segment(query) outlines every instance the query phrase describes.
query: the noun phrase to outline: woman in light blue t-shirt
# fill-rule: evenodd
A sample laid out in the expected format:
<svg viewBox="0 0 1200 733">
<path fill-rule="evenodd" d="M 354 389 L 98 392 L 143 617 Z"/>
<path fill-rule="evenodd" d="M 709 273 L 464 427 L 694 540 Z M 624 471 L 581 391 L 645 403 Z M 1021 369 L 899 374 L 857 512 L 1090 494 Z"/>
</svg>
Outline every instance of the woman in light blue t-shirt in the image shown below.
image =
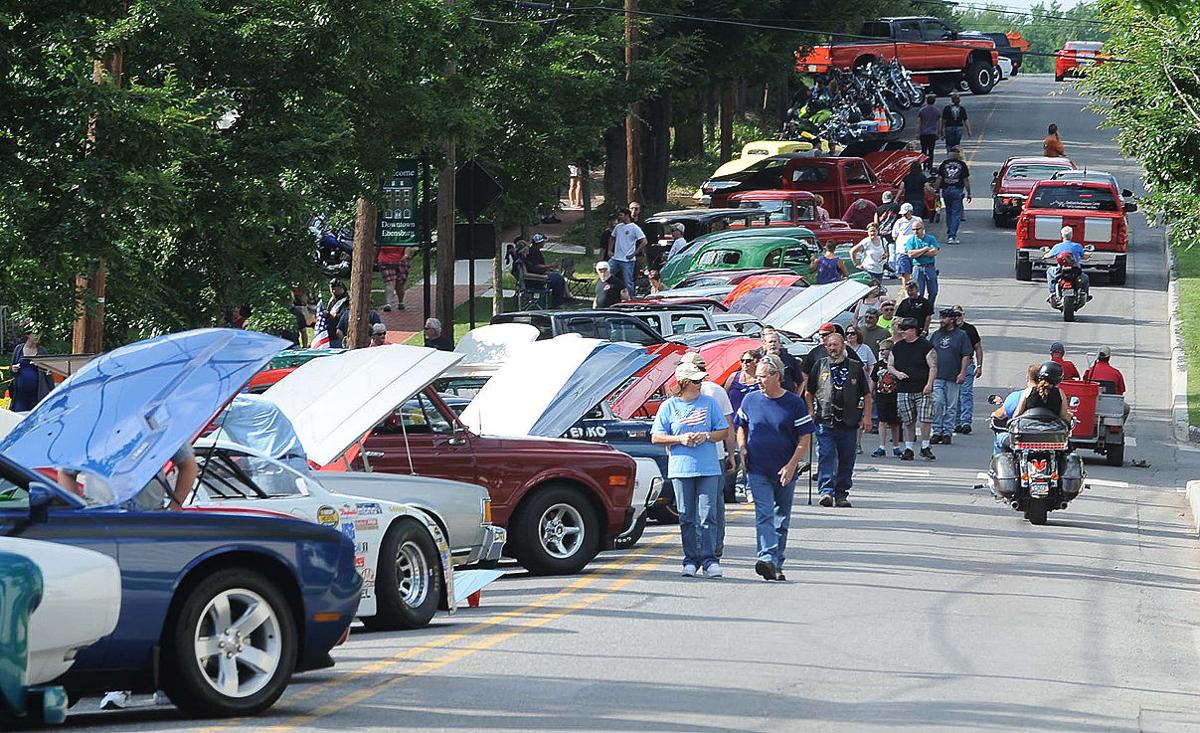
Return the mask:
<svg viewBox="0 0 1200 733">
<path fill-rule="evenodd" d="M 666 445 L 669 454 L 668 474 L 673 486 L 680 518 L 680 529 L 684 555 L 683 576 L 694 577 L 701 568 L 708 578 L 721 578 L 722 573 L 716 554 L 718 523 L 716 513 L 721 506 L 719 493 L 722 489 L 723 469 L 718 459 L 717 446 L 726 436 L 729 426 L 716 400 L 701 393 L 701 384 L 708 374 L 692 363 L 683 362 L 676 369 L 675 374 L 679 387 L 679 394 L 663 403 L 657 414 L 652 431 L 652 443 Z"/>
</svg>

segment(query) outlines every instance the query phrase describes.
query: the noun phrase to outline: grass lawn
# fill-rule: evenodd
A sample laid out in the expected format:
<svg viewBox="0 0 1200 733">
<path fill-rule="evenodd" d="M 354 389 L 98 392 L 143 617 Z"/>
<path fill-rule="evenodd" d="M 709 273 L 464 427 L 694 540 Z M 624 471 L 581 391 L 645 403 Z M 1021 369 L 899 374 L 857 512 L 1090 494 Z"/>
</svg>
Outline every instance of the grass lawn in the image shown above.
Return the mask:
<svg viewBox="0 0 1200 733">
<path fill-rule="evenodd" d="M 1188 365 L 1188 402 L 1189 424 L 1200 425 L 1200 248 L 1183 249 L 1175 248 L 1175 253 L 1179 282 L 1179 294 L 1182 332 Z"/>
</svg>

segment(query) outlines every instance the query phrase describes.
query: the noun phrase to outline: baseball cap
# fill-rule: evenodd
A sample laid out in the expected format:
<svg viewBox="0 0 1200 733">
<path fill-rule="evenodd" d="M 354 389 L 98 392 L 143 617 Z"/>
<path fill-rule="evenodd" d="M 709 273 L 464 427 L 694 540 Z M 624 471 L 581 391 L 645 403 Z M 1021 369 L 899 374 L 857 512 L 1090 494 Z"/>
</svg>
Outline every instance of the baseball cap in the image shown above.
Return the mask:
<svg viewBox="0 0 1200 733">
<path fill-rule="evenodd" d="M 1050 350 L 1050 354 L 1059 353 L 1065 353 L 1065 348 L 1062 342 L 1056 342 L 1051 343 Z"/>
<path fill-rule="evenodd" d="M 907 202 L 901 205 L 900 210 L 901 214 L 906 214 L 910 213 L 914 210 L 912 204 Z"/>
<path fill-rule="evenodd" d="M 387 327 L 382 323 L 377 323 L 372 325 L 372 329 L 371 331 L 372 335 L 378 335 L 387 333 Z"/>
<path fill-rule="evenodd" d="M 820 326 L 818 333 L 821 335 L 826 335 L 838 332 L 838 328 L 834 323 L 830 322 L 826 322 Z"/>
<path fill-rule="evenodd" d="M 899 330 L 918 329 L 919 327 L 917 319 L 910 317 L 902 318 L 899 324 Z"/>
<path fill-rule="evenodd" d="M 962 306 L 957 304 L 951 306 L 949 310 L 953 311 L 956 315 L 960 316 L 964 314 L 964 310 Z"/>
<path fill-rule="evenodd" d="M 595 265 L 596 271 L 606 271 L 610 270 L 610 264 L 606 261 L 598 261 Z"/>
<path fill-rule="evenodd" d="M 895 301 L 890 298 L 884 298 L 880 304 L 880 308 L 887 307 L 895 307 Z"/>
<path fill-rule="evenodd" d="M 953 318 L 957 316 L 957 313 L 950 307 L 940 309 L 939 314 L 940 317 Z"/>
<path fill-rule="evenodd" d="M 1111 356 L 1111 347 L 1107 345 L 1101 345 L 1098 350 L 1098 356 L 1107 358 Z"/>
<path fill-rule="evenodd" d="M 894 199 L 894 194 L 890 191 L 885 191 L 882 195 L 882 201 L 885 203 L 891 203 Z"/>
<path fill-rule="evenodd" d="M 692 364 L 703 370 L 706 365 L 704 358 L 699 352 L 694 351 L 690 351 L 681 356 L 681 363 L 687 363 Z"/>
<path fill-rule="evenodd" d="M 544 243 L 547 239 L 544 235 L 540 233 L 535 233 L 531 238 L 531 242 L 534 244 L 539 244 Z"/>
<path fill-rule="evenodd" d="M 682 361 L 675 369 L 675 377 L 677 380 L 702 381 L 708 376 L 706 372 L 691 362 Z"/>
<path fill-rule="evenodd" d="M 681 233 L 685 231 L 685 226 L 681 223 L 678 222 L 671 225 L 671 230 L 681 232 Z"/>
</svg>

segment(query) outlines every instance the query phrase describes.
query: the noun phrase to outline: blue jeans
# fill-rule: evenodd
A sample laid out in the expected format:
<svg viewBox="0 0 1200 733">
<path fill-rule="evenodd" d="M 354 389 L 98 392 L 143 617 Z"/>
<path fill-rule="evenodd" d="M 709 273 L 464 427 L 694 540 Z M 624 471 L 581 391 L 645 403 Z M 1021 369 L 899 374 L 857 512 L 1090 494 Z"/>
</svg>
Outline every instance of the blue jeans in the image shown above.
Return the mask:
<svg viewBox="0 0 1200 733">
<path fill-rule="evenodd" d="M 817 424 L 816 435 L 818 447 L 818 489 L 820 493 L 832 495 L 835 499 L 846 498 L 852 485 L 852 474 L 856 460 L 857 442 L 857 429 L 850 427 Z"/>
<path fill-rule="evenodd" d="M 679 513 L 681 538 L 684 555 L 684 564 L 705 568 L 718 561 L 715 554 L 717 537 L 716 524 L 716 513 L 721 501 L 721 476 L 701 476 L 697 477 L 672 477 L 677 509 Z"/>
<path fill-rule="evenodd" d="M 963 136 L 964 127 L 960 126 L 946 126 L 944 129 L 944 136 L 947 153 L 954 147 L 960 144 Z"/>
<path fill-rule="evenodd" d="M 973 420 L 973 389 L 976 373 L 976 365 L 973 360 L 968 366 L 966 378 L 961 386 L 959 395 L 958 426 L 970 426 Z"/>
<path fill-rule="evenodd" d="M 782 569 L 794 495 L 795 479 L 785 486 L 781 484 L 778 475 L 772 476 L 755 473 L 747 473 L 747 487 L 753 497 L 755 505 L 757 549 L 757 559 L 770 562 L 778 569 Z"/>
<path fill-rule="evenodd" d="M 934 435 L 952 435 L 956 426 L 956 421 L 958 414 L 958 402 L 960 394 L 960 386 L 955 380 L 935 379 L 933 388 L 934 410 L 934 419 L 932 431 Z"/>
<path fill-rule="evenodd" d="M 963 213 L 963 204 L 965 193 L 963 186 L 947 186 L 942 189 L 942 195 L 946 210 L 947 238 L 957 237 Z"/>
<path fill-rule="evenodd" d="M 610 269 L 615 274 L 619 275 L 630 297 L 635 297 L 635 277 L 636 259 L 627 261 L 614 258 L 609 260 Z"/>
<path fill-rule="evenodd" d="M 914 263 L 913 275 L 918 287 L 919 294 L 923 297 L 927 297 L 930 302 L 931 307 L 935 306 L 937 297 L 939 290 L 936 264 L 932 265 L 919 265 Z"/>
<path fill-rule="evenodd" d="M 1059 271 L 1059 266 L 1048 266 L 1046 272 L 1048 291 L 1050 294 L 1054 294 L 1054 283 Z M 1080 272 L 1084 290 L 1090 289 L 1090 278 L 1086 272 Z"/>
</svg>

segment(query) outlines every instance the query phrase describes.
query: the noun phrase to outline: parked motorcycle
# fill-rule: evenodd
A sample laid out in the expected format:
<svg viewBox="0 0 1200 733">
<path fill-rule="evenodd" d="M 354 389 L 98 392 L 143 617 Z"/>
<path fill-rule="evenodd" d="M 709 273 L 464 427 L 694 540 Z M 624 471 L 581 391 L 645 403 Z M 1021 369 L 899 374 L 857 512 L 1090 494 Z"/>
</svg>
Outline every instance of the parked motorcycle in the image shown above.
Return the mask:
<svg viewBox="0 0 1200 733">
<path fill-rule="evenodd" d="M 1092 298 L 1084 282 L 1082 270 L 1071 253 L 1064 252 L 1051 259 L 1048 248 L 1043 248 L 1043 261 L 1053 262 L 1056 269 L 1052 277 L 1053 288 L 1048 302 L 1057 310 L 1061 311 L 1064 322 L 1073 322 L 1077 311 Z"/>
<path fill-rule="evenodd" d="M 1084 466 L 1078 454 L 1069 448 L 1070 426 L 1056 414 L 1043 408 L 1035 408 L 1015 417 L 1005 425 L 993 417 L 993 431 L 1004 434 L 1004 450 L 992 457 L 987 485 L 996 499 L 1023 513 L 1025 518 L 1033 525 L 1045 525 L 1049 511 L 1065 509 L 1081 492 L 1085 476 Z M 999 396 L 993 395 L 988 400 L 1002 402 Z"/>
<path fill-rule="evenodd" d="M 346 226 L 331 228 L 328 224 L 327 218 L 323 216 L 316 216 L 309 223 L 308 229 L 316 239 L 316 260 L 323 274 L 327 277 L 346 277 L 350 272 L 353 253 L 353 226 Z"/>
</svg>

